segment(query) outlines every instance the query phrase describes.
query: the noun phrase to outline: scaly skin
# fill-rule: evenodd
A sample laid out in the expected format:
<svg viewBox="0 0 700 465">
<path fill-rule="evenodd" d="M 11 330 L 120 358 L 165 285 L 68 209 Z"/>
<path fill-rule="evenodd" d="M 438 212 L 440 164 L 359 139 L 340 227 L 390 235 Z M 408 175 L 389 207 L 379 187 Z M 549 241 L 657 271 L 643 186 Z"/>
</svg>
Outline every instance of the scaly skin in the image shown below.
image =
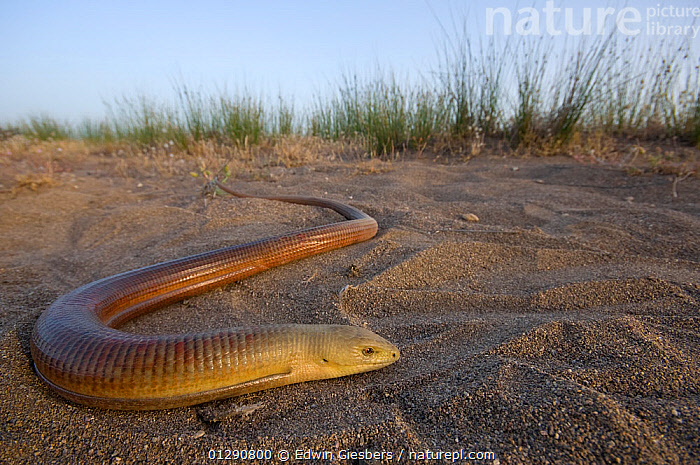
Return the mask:
<svg viewBox="0 0 700 465">
<path fill-rule="evenodd" d="M 108 277 L 83 286 L 59 298 L 39 318 L 32 334 L 31 351 L 38 374 L 51 388 L 70 400 L 95 407 L 119 409 L 162 409 L 189 405 L 299 382 L 337 377 L 378 369 L 399 360 L 399 351 L 393 344 L 364 328 L 341 325 L 278 325 L 232 328 L 199 333 L 164 335 L 136 335 L 115 329 L 129 319 L 180 300 L 295 260 L 370 239 L 377 233 L 377 223 L 373 218 L 354 208 L 331 200 L 291 196 L 263 197 L 240 194 L 216 182 L 221 189 L 240 197 L 253 197 L 332 208 L 348 220 L 166 262 Z"/>
</svg>

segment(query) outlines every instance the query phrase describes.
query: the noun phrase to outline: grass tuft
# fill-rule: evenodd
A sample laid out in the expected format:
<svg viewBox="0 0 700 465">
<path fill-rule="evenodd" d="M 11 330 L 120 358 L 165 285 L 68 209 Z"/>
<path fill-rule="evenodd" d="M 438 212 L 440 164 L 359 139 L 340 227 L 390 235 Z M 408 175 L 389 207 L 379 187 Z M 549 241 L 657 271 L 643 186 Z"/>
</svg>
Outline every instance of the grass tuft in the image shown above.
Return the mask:
<svg viewBox="0 0 700 465">
<path fill-rule="evenodd" d="M 73 131 L 71 127 L 68 123 L 61 123 L 47 115 L 31 116 L 26 122 L 20 123 L 19 127 L 21 132 L 29 137 L 42 141 L 61 140 L 70 139 L 73 135 Z"/>
<path fill-rule="evenodd" d="M 301 137 L 362 146 L 368 156 L 392 157 L 404 151 L 444 150 L 469 155 L 478 155 L 486 140 L 501 139 L 516 149 L 533 150 L 540 155 L 576 151 L 582 138 L 608 136 L 644 139 L 668 138 L 700 148 L 700 62 L 691 42 L 681 37 L 668 37 L 652 43 L 650 38 L 626 36 L 614 32 L 593 37 L 570 37 L 566 44 L 557 44 L 546 37 L 512 36 L 475 41 L 465 22 L 450 33 L 445 30 L 437 67 L 418 79 L 399 78 L 388 69 L 378 69 L 369 74 L 345 73 L 329 94 L 317 93 L 309 106 L 300 108 L 291 100 L 280 95 L 274 100 L 246 89 L 237 92 L 211 91 L 174 82 L 174 97 L 168 102 L 140 94 L 120 97 L 107 104 L 107 119 L 97 121 L 86 119 L 75 126 L 41 114 L 2 129 L 2 139 L 19 133 L 32 140 L 49 141 L 80 139 L 95 144 L 138 146 L 138 150 L 180 150 L 194 154 L 209 142 L 219 147 L 233 147 L 241 157 L 255 147 L 270 148 Z"/>
<path fill-rule="evenodd" d="M 337 89 L 335 96 L 328 100 L 318 99 L 310 119 L 310 131 L 312 135 L 333 140 L 344 140 L 359 141 L 371 155 L 377 156 L 394 154 L 408 149 L 423 150 L 437 132 L 441 131 L 444 111 L 438 101 L 429 90 L 400 84 L 394 75 L 385 76 L 379 71 L 376 77 L 364 80 L 355 74 L 351 76 L 345 75 Z"/>
</svg>

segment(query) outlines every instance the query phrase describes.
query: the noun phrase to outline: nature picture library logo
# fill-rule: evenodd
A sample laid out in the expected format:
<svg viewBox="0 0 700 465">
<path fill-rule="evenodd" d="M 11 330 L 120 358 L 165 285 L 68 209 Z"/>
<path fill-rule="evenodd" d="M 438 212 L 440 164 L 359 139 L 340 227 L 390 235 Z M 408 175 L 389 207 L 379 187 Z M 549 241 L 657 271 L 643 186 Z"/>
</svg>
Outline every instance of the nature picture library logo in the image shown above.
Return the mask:
<svg viewBox="0 0 700 465">
<path fill-rule="evenodd" d="M 539 35 L 546 34 L 554 36 L 565 34 L 574 36 L 589 35 L 604 35 L 612 25 L 622 34 L 634 36 L 641 34 L 657 37 L 662 36 L 683 36 L 695 39 L 700 31 L 697 19 L 700 18 L 700 7 L 678 6 L 660 3 L 655 6 L 643 8 L 633 7 L 614 8 L 610 6 L 594 8 L 590 7 L 577 8 L 557 6 L 553 0 L 548 0 L 543 8 L 527 7 L 520 8 L 492 7 L 486 8 L 486 33 L 492 36 L 497 29 L 508 35 Z"/>
</svg>

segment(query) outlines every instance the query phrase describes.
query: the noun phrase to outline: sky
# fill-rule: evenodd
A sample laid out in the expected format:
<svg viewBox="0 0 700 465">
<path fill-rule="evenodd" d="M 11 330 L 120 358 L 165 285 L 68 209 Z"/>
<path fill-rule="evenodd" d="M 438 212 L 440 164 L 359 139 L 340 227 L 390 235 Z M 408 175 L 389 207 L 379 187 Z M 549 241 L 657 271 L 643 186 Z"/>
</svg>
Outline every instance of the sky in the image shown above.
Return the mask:
<svg viewBox="0 0 700 465">
<path fill-rule="evenodd" d="M 444 44 L 445 33 L 467 19 L 470 34 L 478 39 L 486 36 L 487 8 L 504 8 L 512 12 L 514 28 L 523 4 L 539 11 L 541 33 L 547 35 L 544 0 L 513 1 L 507 0 L 471 1 L 446 0 L 258 1 L 66 1 L 0 0 L 0 124 L 16 122 L 29 116 L 46 115 L 62 120 L 78 121 L 84 117 L 101 118 L 106 114 L 105 102 L 142 93 L 157 99 L 172 99 L 174 81 L 204 88 L 249 89 L 272 97 L 280 94 L 304 103 L 337 81 L 344 72 L 368 72 L 379 67 L 393 70 L 399 75 L 419 76 L 437 68 L 439 48 Z M 666 7 L 695 7 L 696 1 L 678 0 L 673 3 L 656 0 L 632 2 L 642 16 L 642 27 L 654 23 L 654 14 L 663 25 L 682 24 L 671 10 L 651 12 L 645 8 Z M 571 7 L 575 22 L 584 18 L 583 7 L 608 7 L 611 1 L 556 1 L 554 5 Z M 503 17 L 497 17 L 502 27 L 494 33 L 503 34 Z M 557 24 L 563 24 L 563 14 L 558 13 Z"/>
</svg>

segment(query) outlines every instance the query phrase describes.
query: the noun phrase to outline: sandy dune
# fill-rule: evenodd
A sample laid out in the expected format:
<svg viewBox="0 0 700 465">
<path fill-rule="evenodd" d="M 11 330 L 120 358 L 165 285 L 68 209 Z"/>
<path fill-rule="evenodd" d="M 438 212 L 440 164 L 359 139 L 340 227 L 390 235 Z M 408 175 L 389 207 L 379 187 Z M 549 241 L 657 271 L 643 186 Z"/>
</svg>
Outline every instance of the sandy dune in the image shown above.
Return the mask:
<svg viewBox="0 0 700 465">
<path fill-rule="evenodd" d="M 96 170 L 75 170 L 55 186 L 0 199 L 0 424 L 0 463 L 134 463 L 138 462 L 211 463 L 208 455 L 243 449 L 268 450 L 276 458 L 281 452 L 331 453 L 336 460 L 348 451 L 382 453 L 386 464 L 450 452 L 494 454 L 481 463 L 691 463 L 700 461 L 700 183 L 696 177 L 679 182 L 674 200 L 669 176 L 631 176 L 612 168 L 580 165 L 568 159 L 509 159 L 485 157 L 447 166 L 418 160 L 380 165 L 368 171 L 340 163 L 278 170 L 265 181 L 229 180 L 238 189 L 259 193 L 302 193 L 347 201 L 375 217 L 381 229 L 373 240 L 282 267 L 129 322 L 124 329 L 136 332 L 179 332 L 252 323 L 293 322 L 365 325 L 400 346 L 402 359 L 384 370 L 351 377 L 284 387 L 202 406 L 155 412 L 120 412 L 86 408 L 63 400 L 41 383 L 33 371 L 28 340 L 34 320 L 56 297 L 92 280 L 145 265 L 339 219 L 337 214 L 316 208 L 222 197 L 206 200 L 200 194 L 201 180 L 191 178 L 115 177 Z M 220 421 L 210 421 L 240 406 L 253 406 Z"/>
</svg>

